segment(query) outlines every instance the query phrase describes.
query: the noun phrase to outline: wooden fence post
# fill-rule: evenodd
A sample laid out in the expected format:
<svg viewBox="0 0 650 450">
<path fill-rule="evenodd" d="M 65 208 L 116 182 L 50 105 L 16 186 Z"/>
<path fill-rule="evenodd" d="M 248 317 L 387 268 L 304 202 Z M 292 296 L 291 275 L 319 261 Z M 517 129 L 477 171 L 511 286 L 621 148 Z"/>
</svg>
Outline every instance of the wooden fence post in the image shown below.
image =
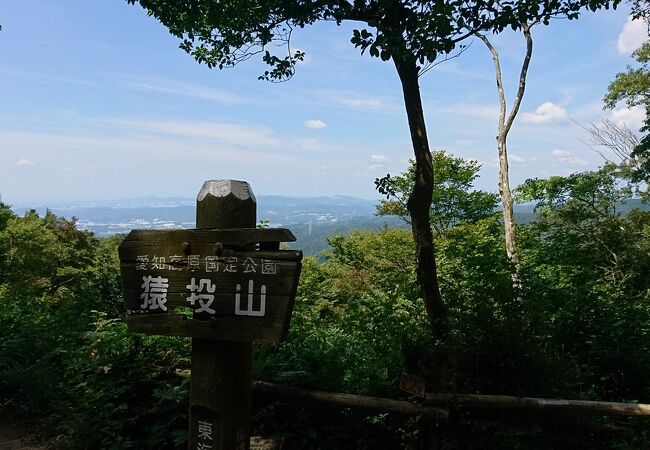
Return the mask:
<svg viewBox="0 0 650 450">
<path fill-rule="evenodd" d="M 224 341 L 196 338 L 192 338 L 192 371 L 190 395 L 190 425 L 189 450 L 249 450 L 250 442 L 250 420 L 252 373 L 252 342 Z M 233 180 L 211 180 L 204 183 L 197 197 L 196 224 L 197 229 L 236 228 L 254 228 L 256 224 L 256 201 L 248 182 Z"/>
</svg>

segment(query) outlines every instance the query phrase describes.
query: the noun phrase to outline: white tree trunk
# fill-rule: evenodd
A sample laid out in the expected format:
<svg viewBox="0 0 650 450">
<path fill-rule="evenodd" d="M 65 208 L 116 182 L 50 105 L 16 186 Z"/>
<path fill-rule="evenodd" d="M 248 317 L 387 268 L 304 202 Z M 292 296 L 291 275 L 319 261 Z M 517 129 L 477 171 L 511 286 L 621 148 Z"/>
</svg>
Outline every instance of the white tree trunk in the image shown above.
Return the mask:
<svg viewBox="0 0 650 450">
<path fill-rule="evenodd" d="M 533 43 L 530 31 L 531 24 L 522 24 L 522 29 L 526 42 L 526 53 L 521 68 L 517 92 L 514 99 L 512 109 L 508 115 L 507 110 L 506 98 L 504 90 L 499 55 L 485 35 L 479 35 L 490 51 L 494 62 L 497 87 L 500 105 L 500 111 L 498 124 L 497 147 L 499 158 L 499 190 L 501 198 L 503 211 L 506 251 L 507 256 L 512 265 L 512 275 L 513 287 L 518 291 L 522 288 L 521 266 L 518 249 L 516 224 L 514 216 L 513 200 L 509 180 L 509 168 L 507 148 L 507 137 L 520 106 L 525 92 L 527 72 L 532 54 Z"/>
</svg>

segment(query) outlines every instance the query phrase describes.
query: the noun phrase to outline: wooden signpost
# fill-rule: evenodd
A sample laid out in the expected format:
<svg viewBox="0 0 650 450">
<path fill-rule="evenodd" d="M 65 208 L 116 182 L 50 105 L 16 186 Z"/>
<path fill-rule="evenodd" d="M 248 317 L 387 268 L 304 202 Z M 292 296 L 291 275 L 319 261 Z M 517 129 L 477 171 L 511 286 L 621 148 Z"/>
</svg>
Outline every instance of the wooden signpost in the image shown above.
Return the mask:
<svg viewBox="0 0 650 450">
<path fill-rule="evenodd" d="M 248 183 L 234 180 L 213 180 L 205 182 L 197 198 L 197 230 L 133 230 L 119 247 L 124 298 L 126 303 L 128 330 L 149 334 L 192 337 L 192 367 L 190 401 L 190 430 L 189 449 L 249 450 L 249 431 L 252 359 L 251 341 L 274 342 L 282 340 L 287 334 L 301 267 L 302 252 L 293 250 L 279 250 L 280 242 L 294 241 L 296 237 L 287 229 L 256 229 L 256 201 Z"/>
<path fill-rule="evenodd" d="M 300 267 L 301 251 L 246 250 L 246 247 L 260 242 L 267 243 L 296 240 L 287 229 L 251 229 L 221 230 L 146 230 L 132 231 L 125 239 L 120 247 L 121 266 L 124 296 L 128 313 L 127 321 L 130 331 L 164 335 L 198 337 L 212 339 L 275 342 L 281 340 L 286 334 Z"/>
</svg>

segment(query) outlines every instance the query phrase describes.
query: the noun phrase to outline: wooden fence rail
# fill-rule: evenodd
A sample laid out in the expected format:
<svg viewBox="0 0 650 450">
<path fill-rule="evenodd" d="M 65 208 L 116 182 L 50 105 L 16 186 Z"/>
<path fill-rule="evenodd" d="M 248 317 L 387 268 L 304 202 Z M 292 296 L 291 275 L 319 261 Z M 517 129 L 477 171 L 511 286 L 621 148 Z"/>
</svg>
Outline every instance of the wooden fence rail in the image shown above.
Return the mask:
<svg viewBox="0 0 650 450">
<path fill-rule="evenodd" d="M 427 393 L 425 398 L 428 404 L 465 409 L 492 409 L 515 410 L 535 410 L 540 411 L 574 413 L 589 415 L 645 416 L 650 416 L 650 404 L 642 404 L 611 402 L 571 400 L 562 400 L 539 398 L 507 396 L 460 394 L 441 394 Z"/>
<path fill-rule="evenodd" d="M 253 382 L 253 390 L 255 393 L 271 395 L 275 397 L 290 398 L 353 408 L 366 409 L 376 411 L 391 412 L 409 415 L 421 415 L 431 420 L 440 421 L 447 421 L 449 413 L 447 409 L 422 405 L 406 401 L 350 394 L 336 393 L 303 389 L 259 381 Z"/>
<path fill-rule="evenodd" d="M 299 399 L 348 407 L 400 413 L 410 415 L 421 414 L 429 418 L 441 421 L 448 420 L 448 410 L 439 407 L 462 409 L 486 409 L 543 411 L 557 413 L 566 413 L 590 415 L 644 416 L 650 416 L 650 404 L 642 404 L 572 400 L 561 400 L 538 398 L 507 396 L 460 394 L 438 394 L 426 393 L 425 402 L 434 406 L 422 405 L 405 401 L 349 394 L 315 391 L 259 381 L 254 381 L 253 386 L 253 391 L 278 397 Z"/>
</svg>

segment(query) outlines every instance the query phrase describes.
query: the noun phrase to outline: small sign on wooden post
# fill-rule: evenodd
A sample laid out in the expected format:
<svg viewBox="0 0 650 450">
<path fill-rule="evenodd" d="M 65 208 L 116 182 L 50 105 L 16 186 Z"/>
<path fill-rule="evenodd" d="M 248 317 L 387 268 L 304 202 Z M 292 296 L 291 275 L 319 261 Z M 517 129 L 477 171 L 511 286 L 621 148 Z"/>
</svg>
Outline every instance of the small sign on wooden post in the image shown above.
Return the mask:
<svg viewBox="0 0 650 450">
<path fill-rule="evenodd" d="M 127 310 L 127 324 L 130 331 L 156 335 L 185 336 L 193 338 L 190 404 L 190 432 L 189 449 L 248 450 L 252 356 L 251 341 L 276 342 L 282 340 L 287 334 L 301 267 L 302 251 L 279 250 L 280 242 L 294 241 L 296 237 L 287 229 L 256 229 L 255 199 L 248 183 L 232 180 L 212 180 L 204 183 L 197 200 L 197 230 L 133 230 L 119 247 L 123 292 Z"/>
<path fill-rule="evenodd" d="M 402 373 L 400 377 L 400 389 L 415 396 L 419 397 L 424 399 L 426 392 L 426 381 L 419 377 L 412 375 Z"/>
</svg>

